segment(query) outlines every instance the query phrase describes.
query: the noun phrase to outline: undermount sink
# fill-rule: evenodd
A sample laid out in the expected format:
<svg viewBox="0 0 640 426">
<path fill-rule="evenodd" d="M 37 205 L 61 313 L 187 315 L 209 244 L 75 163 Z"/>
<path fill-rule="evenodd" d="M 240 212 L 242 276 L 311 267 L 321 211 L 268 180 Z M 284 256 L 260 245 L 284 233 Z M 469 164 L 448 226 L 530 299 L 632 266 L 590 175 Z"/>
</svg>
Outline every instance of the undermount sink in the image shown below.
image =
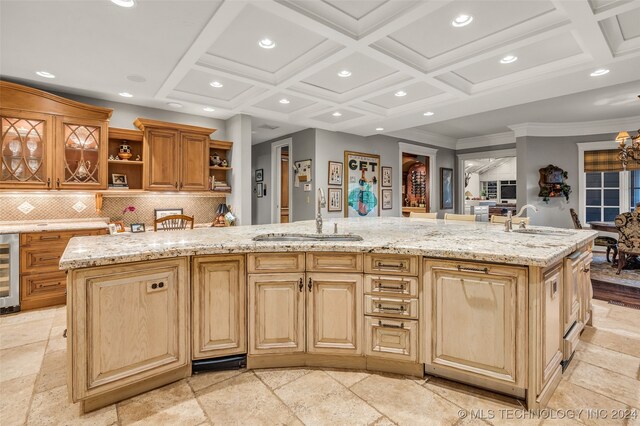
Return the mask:
<svg viewBox="0 0 640 426">
<path fill-rule="evenodd" d="M 283 233 L 281 234 L 269 234 L 259 235 L 253 238 L 254 241 L 267 242 L 275 242 L 316 241 L 320 242 L 325 241 L 362 241 L 363 239 L 360 235 L 350 234 L 293 234 Z"/>
<path fill-rule="evenodd" d="M 571 236 L 575 234 L 573 232 L 565 231 L 561 231 L 534 229 L 527 228 L 523 229 L 515 229 L 511 232 L 520 233 L 532 235 L 551 236 Z"/>
</svg>

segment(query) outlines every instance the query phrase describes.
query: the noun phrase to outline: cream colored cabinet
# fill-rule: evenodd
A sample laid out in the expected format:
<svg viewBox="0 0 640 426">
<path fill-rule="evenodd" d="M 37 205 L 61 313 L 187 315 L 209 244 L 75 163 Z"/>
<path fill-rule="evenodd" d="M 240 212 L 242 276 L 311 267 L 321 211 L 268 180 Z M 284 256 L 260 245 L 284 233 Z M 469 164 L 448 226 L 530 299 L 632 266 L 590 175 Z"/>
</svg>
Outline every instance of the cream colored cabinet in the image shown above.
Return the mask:
<svg viewBox="0 0 640 426">
<path fill-rule="evenodd" d="M 526 365 L 525 355 L 527 274 L 524 268 L 465 262 L 424 260 L 424 318 L 430 320 L 424 322 L 424 352 L 427 372 L 450 377 L 513 394 L 523 394 L 526 383 L 525 371 Z"/>
<path fill-rule="evenodd" d="M 307 290 L 304 281 L 304 273 L 283 273 L 279 274 L 249 274 L 249 353 L 253 355 L 305 352 L 305 297 Z"/>
<path fill-rule="evenodd" d="M 578 320 L 580 315 L 581 303 L 583 287 L 582 284 L 582 270 L 584 269 L 583 252 L 577 252 L 564 259 L 564 272 L 565 276 L 563 290 L 563 322 L 563 335 L 569 332 L 570 330 Z"/>
<path fill-rule="evenodd" d="M 134 395 L 189 375 L 190 371 L 189 269 L 187 257 L 174 259 L 74 270 L 69 276 L 68 309 L 69 315 L 68 352 L 70 359 L 68 372 L 74 401 L 82 400 L 84 410 L 88 411 Z"/>
<path fill-rule="evenodd" d="M 580 287 L 581 285 L 580 310 L 579 319 L 582 323 L 591 325 L 592 319 L 592 305 L 593 291 L 590 272 L 593 256 L 590 250 L 586 252 L 586 253 L 582 263 L 582 268 L 580 272 Z"/>
<path fill-rule="evenodd" d="M 246 353 L 246 295 L 245 262 L 244 255 L 203 256 L 195 257 L 193 261 L 192 277 L 193 281 L 192 301 L 193 339 L 192 343 L 193 359 L 200 359 Z"/>
<path fill-rule="evenodd" d="M 362 292 L 363 278 L 361 274 L 327 273 L 307 273 L 307 349 L 308 353 L 362 354 Z"/>
<path fill-rule="evenodd" d="M 418 348 L 418 321 L 365 316 L 365 355 L 386 358 L 411 362 L 417 362 Z"/>
</svg>

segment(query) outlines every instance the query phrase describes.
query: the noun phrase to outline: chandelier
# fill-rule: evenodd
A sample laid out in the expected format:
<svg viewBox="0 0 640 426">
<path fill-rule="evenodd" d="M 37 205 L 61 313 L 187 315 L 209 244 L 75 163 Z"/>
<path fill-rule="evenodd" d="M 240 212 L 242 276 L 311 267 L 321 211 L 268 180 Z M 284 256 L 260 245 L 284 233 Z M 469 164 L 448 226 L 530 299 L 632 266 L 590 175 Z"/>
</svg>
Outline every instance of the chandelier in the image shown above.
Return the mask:
<svg viewBox="0 0 640 426">
<path fill-rule="evenodd" d="M 639 128 L 638 133 L 635 137 L 631 137 L 628 132 L 624 131 L 620 132 L 617 136 L 615 140 L 619 143 L 619 147 L 618 159 L 622 164 L 625 171 L 629 161 L 631 159 L 637 162 L 640 162 L 640 130 Z M 627 146 L 626 142 L 629 139 L 631 143 Z"/>
</svg>

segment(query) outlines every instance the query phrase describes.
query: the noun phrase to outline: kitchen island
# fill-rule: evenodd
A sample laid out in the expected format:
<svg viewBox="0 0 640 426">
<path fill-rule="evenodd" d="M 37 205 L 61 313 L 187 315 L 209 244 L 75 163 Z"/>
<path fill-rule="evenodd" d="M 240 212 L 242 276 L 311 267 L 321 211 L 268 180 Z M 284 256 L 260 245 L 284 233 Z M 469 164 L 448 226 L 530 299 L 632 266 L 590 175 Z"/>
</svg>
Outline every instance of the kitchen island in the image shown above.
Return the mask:
<svg viewBox="0 0 640 426">
<path fill-rule="evenodd" d="M 314 234 L 315 222 L 72 238 L 59 264 L 68 272 L 68 385 L 72 401 L 81 401 L 83 410 L 89 411 L 190 375 L 193 362 L 246 355 L 248 368 L 311 366 L 364 369 L 419 376 L 433 374 L 525 399 L 529 409 L 546 405 L 575 349 L 579 334 L 591 316 L 589 268 L 594 231 L 534 227 L 522 232 L 504 232 L 504 225 L 404 218 L 334 219 L 324 229 L 333 231 L 336 222 L 340 234 L 360 234 L 362 241 L 253 241 L 256 236 L 268 234 Z"/>
</svg>

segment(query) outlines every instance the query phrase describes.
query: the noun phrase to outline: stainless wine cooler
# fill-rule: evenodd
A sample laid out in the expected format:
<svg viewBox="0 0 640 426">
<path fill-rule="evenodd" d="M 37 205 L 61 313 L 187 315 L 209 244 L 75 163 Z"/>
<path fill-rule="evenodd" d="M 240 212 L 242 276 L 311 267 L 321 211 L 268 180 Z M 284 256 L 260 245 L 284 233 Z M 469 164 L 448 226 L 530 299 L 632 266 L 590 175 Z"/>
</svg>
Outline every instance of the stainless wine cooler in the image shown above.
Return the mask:
<svg viewBox="0 0 640 426">
<path fill-rule="evenodd" d="M 0 236 L 0 314 L 15 312 L 20 311 L 19 302 L 19 241 L 18 234 L 5 234 Z"/>
</svg>

